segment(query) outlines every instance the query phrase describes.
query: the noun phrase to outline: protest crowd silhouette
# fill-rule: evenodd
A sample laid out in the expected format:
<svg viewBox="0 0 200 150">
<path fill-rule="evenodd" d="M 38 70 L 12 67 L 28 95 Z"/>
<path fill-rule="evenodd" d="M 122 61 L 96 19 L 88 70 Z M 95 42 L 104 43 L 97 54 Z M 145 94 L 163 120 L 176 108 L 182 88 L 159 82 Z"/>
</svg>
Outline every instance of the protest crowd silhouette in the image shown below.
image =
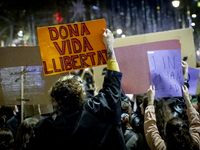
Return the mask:
<svg viewBox="0 0 200 150">
<path fill-rule="evenodd" d="M 107 69 L 105 75 L 102 89 L 95 95 L 88 87 L 85 89 L 82 79 L 76 75 L 72 75 L 64 76 L 57 80 L 52 86 L 49 93 L 52 101 L 54 112 L 38 119 L 34 116 L 28 117 L 21 121 L 21 117 L 20 106 L 18 106 L 19 110 L 6 106 L 1 106 L 0 111 L 0 150 L 26 150 L 45 149 L 52 150 L 58 149 L 109 150 L 162 150 L 166 149 L 171 150 L 198 150 L 200 142 L 200 122 L 199 113 L 200 95 L 189 95 L 188 89 L 190 88 L 188 81 L 188 65 L 186 61 L 179 62 L 182 64 L 184 84 L 182 88 L 183 97 L 171 97 L 155 98 L 156 90 L 154 85 L 150 85 L 149 89 L 146 89 L 146 93 L 133 95 L 136 99 L 134 101 L 129 98 L 121 87 L 121 82 L 124 76 L 120 71 L 115 55 L 113 43 L 114 43 L 114 38 L 112 33 L 109 29 L 105 29 L 102 38 L 107 50 Z"/>
</svg>

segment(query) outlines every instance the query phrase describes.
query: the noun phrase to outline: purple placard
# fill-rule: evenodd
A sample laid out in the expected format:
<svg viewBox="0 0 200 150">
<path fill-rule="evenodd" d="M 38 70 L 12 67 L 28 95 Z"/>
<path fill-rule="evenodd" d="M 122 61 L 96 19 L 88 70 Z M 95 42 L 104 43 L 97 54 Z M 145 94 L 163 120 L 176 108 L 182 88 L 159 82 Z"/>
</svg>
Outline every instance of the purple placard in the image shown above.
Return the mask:
<svg viewBox="0 0 200 150">
<path fill-rule="evenodd" d="M 183 86 L 184 85 L 183 78 L 181 54 L 180 50 L 158 50 L 156 51 L 147 51 L 148 58 L 150 71 L 151 76 L 150 80 L 152 85 L 155 85 L 155 96 L 156 98 L 169 97 L 182 97 L 182 93 L 181 86 Z"/>
<path fill-rule="evenodd" d="M 199 69 L 195 69 L 195 68 L 188 67 L 188 78 L 189 82 L 188 80 L 189 84 L 189 94 L 194 95 L 196 95 L 196 91 L 199 78 Z"/>
</svg>

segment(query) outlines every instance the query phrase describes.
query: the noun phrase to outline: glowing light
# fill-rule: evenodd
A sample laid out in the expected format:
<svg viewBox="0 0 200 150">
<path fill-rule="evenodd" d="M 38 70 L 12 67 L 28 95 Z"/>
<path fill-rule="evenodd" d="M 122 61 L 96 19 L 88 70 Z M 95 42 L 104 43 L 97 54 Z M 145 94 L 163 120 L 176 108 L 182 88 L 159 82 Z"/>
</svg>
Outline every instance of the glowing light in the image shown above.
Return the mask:
<svg viewBox="0 0 200 150">
<path fill-rule="evenodd" d="M 124 34 L 122 34 L 121 37 L 124 38 L 127 36 Z"/>
<path fill-rule="evenodd" d="M 179 7 L 180 3 L 180 1 L 178 0 L 174 0 L 173 2 L 172 0 L 172 5 L 175 7 Z"/>
<path fill-rule="evenodd" d="M 120 16 L 121 14 L 123 17 L 124 13 L 125 12 L 120 12 Z"/>
<path fill-rule="evenodd" d="M 56 20 L 60 23 L 64 22 L 63 21 L 63 17 L 60 16 L 60 13 L 56 13 Z"/>
<path fill-rule="evenodd" d="M 18 33 L 19 38 L 20 37 L 23 37 L 23 31 L 21 29 Z"/>
<path fill-rule="evenodd" d="M 200 51 L 198 49 L 196 52 L 197 56 L 199 56 L 200 55 Z"/>
<path fill-rule="evenodd" d="M 200 7 L 200 2 L 198 2 L 197 5 L 197 7 Z"/>
<path fill-rule="evenodd" d="M 117 29 L 116 33 L 117 31 L 117 34 L 121 34 L 122 33 L 122 29 Z"/>
<path fill-rule="evenodd" d="M 157 6 L 158 11 L 160 8 L 160 6 Z"/>
<path fill-rule="evenodd" d="M 95 10 L 96 10 L 100 9 L 96 6 L 93 6 L 94 11 Z"/>
<path fill-rule="evenodd" d="M 192 18 L 196 18 L 198 16 L 196 14 L 192 14 Z"/>
<path fill-rule="evenodd" d="M 192 24 L 191 22 L 191 26 L 194 26 L 197 25 L 193 22 Z"/>
</svg>

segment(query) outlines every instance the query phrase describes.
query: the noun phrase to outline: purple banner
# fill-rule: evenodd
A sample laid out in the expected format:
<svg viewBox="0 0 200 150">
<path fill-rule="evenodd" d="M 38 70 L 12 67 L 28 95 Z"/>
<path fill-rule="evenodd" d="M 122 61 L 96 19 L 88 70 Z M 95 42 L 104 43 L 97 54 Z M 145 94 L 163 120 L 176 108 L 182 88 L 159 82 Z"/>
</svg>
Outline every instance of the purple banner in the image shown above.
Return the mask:
<svg viewBox="0 0 200 150">
<path fill-rule="evenodd" d="M 180 50 L 158 50 L 156 51 L 149 51 L 147 52 L 149 64 L 150 72 L 150 80 L 152 85 L 155 85 L 155 98 L 170 97 L 182 97 L 182 91 L 181 86 L 185 85 L 184 84 L 183 79 L 182 65 L 181 54 Z"/>
<path fill-rule="evenodd" d="M 188 74 L 189 86 L 189 94 L 194 95 L 196 95 L 196 91 L 199 78 L 199 69 L 191 68 L 189 66 L 188 70 Z"/>
</svg>

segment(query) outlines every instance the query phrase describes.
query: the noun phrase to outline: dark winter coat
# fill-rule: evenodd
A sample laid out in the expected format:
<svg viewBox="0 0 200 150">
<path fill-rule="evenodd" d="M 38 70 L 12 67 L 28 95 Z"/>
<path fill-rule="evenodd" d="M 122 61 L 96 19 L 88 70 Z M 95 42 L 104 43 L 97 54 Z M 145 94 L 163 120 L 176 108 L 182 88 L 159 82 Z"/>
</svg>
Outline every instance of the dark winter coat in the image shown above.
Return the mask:
<svg viewBox="0 0 200 150">
<path fill-rule="evenodd" d="M 120 100 L 121 92 L 120 94 L 121 85 L 121 81 L 122 73 L 114 71 L 108 70 L 105 76 L 104 80 L 103 89 L 99 91 L 98 95 L 92 98 L 88 99 L 87 103 L 84 105 L 83 109 L 72 114 L 68 114 L 64 113 L 56 118 L 55 122 L 51 117 L 40 121 L 34 128 L 34 134 L 30 141 L 27 149 L 37 149 L 45 150 L 43 149 L 54 150 L 66 149 L 81 150 L 122 150 L 126 149 L 126 148 L 121 127 L 121 122 L 120 118 L 121 114 L 121 104 Z"/>
</svg>

